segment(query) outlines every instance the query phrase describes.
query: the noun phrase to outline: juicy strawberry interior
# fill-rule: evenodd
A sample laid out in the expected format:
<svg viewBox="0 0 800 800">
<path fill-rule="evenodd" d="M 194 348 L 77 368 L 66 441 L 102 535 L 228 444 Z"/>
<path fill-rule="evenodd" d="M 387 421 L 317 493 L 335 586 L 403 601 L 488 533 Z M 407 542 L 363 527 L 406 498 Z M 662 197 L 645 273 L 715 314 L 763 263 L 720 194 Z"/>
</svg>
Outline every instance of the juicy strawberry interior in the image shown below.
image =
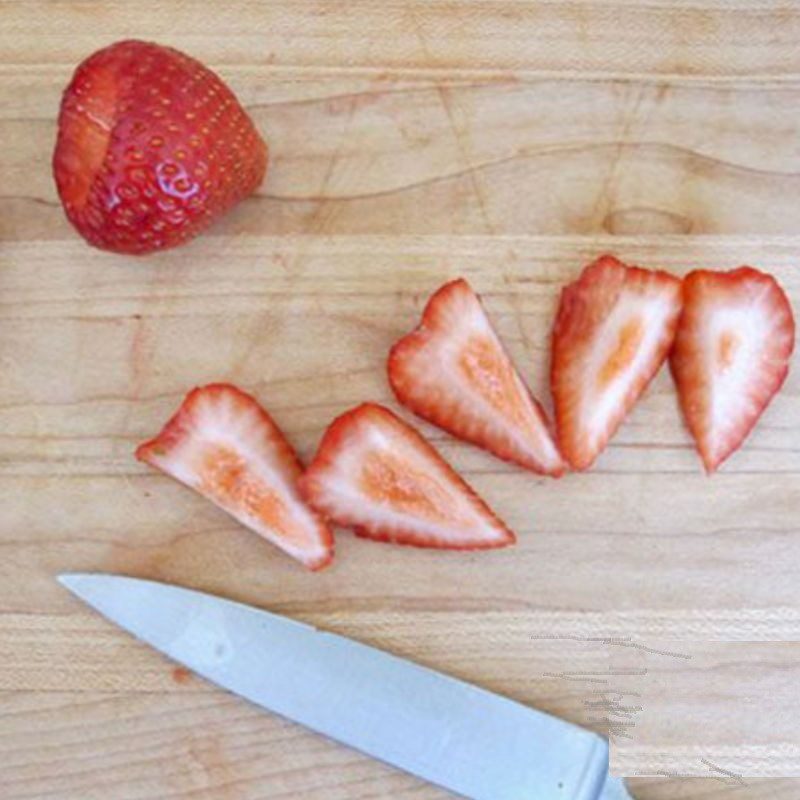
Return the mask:
<svg viewBox="0 0 800 800">
<path fill-rule="evenodd" d="M 262 521 L 265 525 L 278 531 L 283 539 L 298 540 L 298 527 L 292 524 L 288 509 L 276 491 L 254 473 L 243 457 L 232 449 L 223 445 L 205 445 L 200 457 L 198 466 L 199 488 L 224 507 L 233 507 Z"/>
<path fill-rule="evenodd" d="M 719 311 L 706 321 L 708 339 L 704 356 L 709 377 L 708 409 L 714 437 L 709 437 L 724 443 L 729 432 L 736 428 L 744 410 L 759 405 L 751 395 L 755 376 L 768 369 L 769 333 L 771 329 L 769 310 L 740 299 L 739 306 Z M 714 459 L 724 452 L 727 445 L 718 444 L 713 447 L 709 444 L 709 452 L 714 451 Z"/>
<path fill-rule="evenodd" d="M 604 389 L 627 371 L 636 357 L 644 336 L 644 330 L 641 318 L 636 317 L 629 320 L 622 326 L 617 335 L 616 345 L 607 357 L 598 374 L 598 382 L 599 388 Z"/>
<path fill-rule="evenodd" d="M 110 141 L 115 119 L 119 88 L 115 69 L 110 66 L 98 66 L 89 73 L 77 76 L 73 94 L 62 108 L 59 120 L 58 176 L 60 181 L 60 190 L 63 201 L 77 211 L 84 207 L 94 180 L 102 166 Z"/>
<path fill-rule="evenodd" d="M 431 476 L 413 469 L 409 463 L 387 452 L 373 452 L 366 455 L 361 472 L 360 481 L 362 490 L 370 497 L 380 502 L 389 504 L 398 511 L 441 523 L 452 521 L 452 509 L 448 508 L 448 496 Z"/>
<path fill-rule="evenodd" d="M 671 359 L 672 370 L 677 384 L 684 417 L 696 442 L 707 472 L 713 472 L 742 444 L 785 379 L 794 345 L 794 318 L 788 298 L 774 278 L 750 267 L 741 267 L 728 272 L 694 271 L 684 278 L 684 308 Z"/>
<path fill-rule="evenodd" d="M 717 351 L 717 367 L 718 371 L 723 372 L 732 366 L 734 362 L 739 343 L 739 338 L 734 332 L 727 330 L 720 335 Z"/>
<path fill-rule="evenodd" d="M 524 425 L 526 421 L 524 413 L 516 401 L 517 393 L 512 366 L 497 359 L 496 352 L 496 345 L 484 336 L 473 336 L 466 343 L 459 357 L 459 366 L 470 386 L 480 393 L 492 407 L 504 414 L 516 424 Z"/>
<path fill-rule="evenodd" d="M 333 522 L 353 528 L 358 536 L 416 546 L 455 549 L 482 549 L 505 546 L 514 543 L 514 535 L 415 429 L 384 407 L 366 402 L 338 417 L 326 431 L 316 455 L 300 480 L 301 492 L 309 504 Z"/>
<path fill-rule="evenodd" d="M 564 289 L 554 328 L 551 379 L 561 452 L 575 469 L 587 469 L 595 460 L 660 367 L 673 341 L 681 308 L 681 281 L 667 274 L 628 266 L 610 256 L 604 256 L 585 268 L 577 281 Z"/>
</svg>

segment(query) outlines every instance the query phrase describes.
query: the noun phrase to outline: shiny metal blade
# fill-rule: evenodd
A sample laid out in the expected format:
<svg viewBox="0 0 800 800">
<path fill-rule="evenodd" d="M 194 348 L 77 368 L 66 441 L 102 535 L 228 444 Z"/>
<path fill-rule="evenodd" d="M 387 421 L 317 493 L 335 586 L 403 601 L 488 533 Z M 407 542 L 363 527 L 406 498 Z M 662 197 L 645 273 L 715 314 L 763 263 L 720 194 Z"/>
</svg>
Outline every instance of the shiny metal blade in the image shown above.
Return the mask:
<svg viewBox="0 0 800 800">
<path fill-rule="evenodd" d="M 476 800 L 602 800 L 615 800 L 626 795 L 612 794 L 616 784 L 608 776 L 608 746 L 603 738 L 583 729 L 470 685 L 353 641 L 268 612 L 176 586 L 113 575 L 75 574 L 60 576 L 61 583 L 95 609 L 148 644 L 211 681 L 267 709 L 454 792 Z"/>
</svg>

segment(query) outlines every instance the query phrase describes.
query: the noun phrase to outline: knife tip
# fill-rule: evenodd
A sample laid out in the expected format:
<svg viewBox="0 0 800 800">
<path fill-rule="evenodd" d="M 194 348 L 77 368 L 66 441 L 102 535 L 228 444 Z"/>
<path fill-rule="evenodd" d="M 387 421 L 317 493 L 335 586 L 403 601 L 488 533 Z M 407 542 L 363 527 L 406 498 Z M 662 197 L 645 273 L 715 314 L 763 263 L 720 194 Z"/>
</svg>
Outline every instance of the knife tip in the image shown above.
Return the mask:
<svg viewBox="0 0 800 800">
<path fill-rule="evenodd" d="M 61 585 L 67 589 L 72 591 L 83 581 L 91 577 L 91 573 L 80 573 L 76 572 L 74 573 L 62 573 L 57 575 L 56 578 Z"/>
</svg>

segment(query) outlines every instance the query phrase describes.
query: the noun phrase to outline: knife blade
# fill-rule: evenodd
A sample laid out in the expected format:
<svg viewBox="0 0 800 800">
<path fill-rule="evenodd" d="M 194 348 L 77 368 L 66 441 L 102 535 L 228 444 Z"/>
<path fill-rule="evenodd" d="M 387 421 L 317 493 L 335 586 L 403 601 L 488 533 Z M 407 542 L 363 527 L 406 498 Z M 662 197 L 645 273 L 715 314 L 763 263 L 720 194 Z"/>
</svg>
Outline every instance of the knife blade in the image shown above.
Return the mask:
<svg viewBox="0 0 800 800">
<path fill-rule="evenodd" d="M 58 580 L 87 604 L 141 640 L 214 683 L 269 710 L 453 792 L 475 800 L 631 800 L 622 781 L 608 775 L 608 742 L 594 733 L 479 688 L 357 642 L 266 611 L 182 587 L 122 576 L 99 574 L 63 574 Z"/>
</svg>

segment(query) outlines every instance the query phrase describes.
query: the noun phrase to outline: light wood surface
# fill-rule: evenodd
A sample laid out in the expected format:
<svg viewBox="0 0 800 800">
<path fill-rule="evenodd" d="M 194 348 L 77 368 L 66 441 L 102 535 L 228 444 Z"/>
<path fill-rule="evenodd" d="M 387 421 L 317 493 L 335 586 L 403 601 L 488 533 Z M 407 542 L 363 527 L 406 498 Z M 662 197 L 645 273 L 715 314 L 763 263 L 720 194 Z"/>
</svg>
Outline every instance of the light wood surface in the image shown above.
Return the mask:
<svg viewBox="0 0 800 800">
<path fill-rule="evenodd" d="M 447 278 L 463 274 L 474 284 L 535 393 L 547 403 L 547 336 L 560 286 L 600 251 L 674 271 L 751 263 L 774 272 L 800 308 L 800 9 L 784 2 L 591 2 L 288 2 L 254 3 L 0 2 L 0 795 L 7 799 L 104 800 L 445 797 L 440 792 L 216 691 L 89 613 L 53 581 L 61 570 L 107 570 L 175 582 L 250 602 L 367 641 L 614 736 L 614 765 L 649 777 L 630 782 L 639 800 L 789 800 L 800 795 L 800 768 L 798 557 L 800 553 L 800 377 L 794 372 L 745 447 L 711 480 L 703 475 L 679 416 L 670 377 L 662 372 L 592 471 L 555 482 L 524 474 L 425 425 L 420 426 L 520 535 L 517 548 L 485 554 L 422 553 L 338 536 L 335 565 L 312 576 L 184 488 L 134 462 L 132 448 L 159 428 L 190 386 L 230 379 L 260 397 L 307 459 L 332 416 L 365 398 L 393 404 L 383 371 L 388 346 L 413 325 L 428 294 Z M 263 188 L 209 233 L 184 249 L 140 261 L 90 250 L 69 228 L 57 203 L 49 167 L 58 97 L 75 64 L 95 48 L 130 35 L 177 45 L 220 69 L 273 146 L 274 164 Z"/>
</svg>

